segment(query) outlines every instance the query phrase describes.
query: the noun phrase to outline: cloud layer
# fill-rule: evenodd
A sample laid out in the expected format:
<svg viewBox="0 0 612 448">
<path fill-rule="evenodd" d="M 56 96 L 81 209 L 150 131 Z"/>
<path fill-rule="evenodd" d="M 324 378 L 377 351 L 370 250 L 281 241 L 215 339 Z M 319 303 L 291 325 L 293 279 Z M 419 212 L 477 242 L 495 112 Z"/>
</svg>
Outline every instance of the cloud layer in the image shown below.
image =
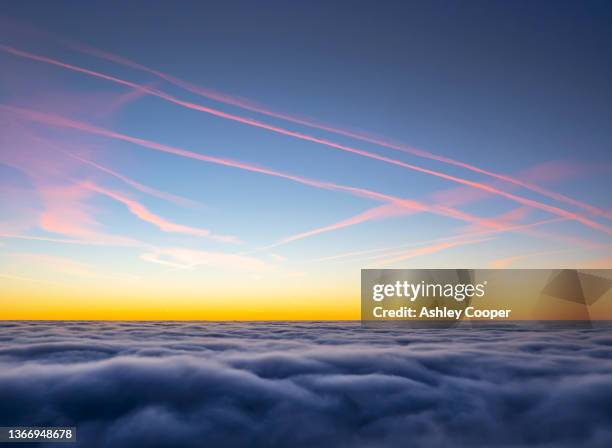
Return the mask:
<svg viewBox="0 0 612 448">
<path fill-rule="evenodd" d="M 0 326 L 0 424 L 5 425 L 77 425 L 78 445 L 90 447 L 170 447 L 231 446 L 304 447 L 319 446 L 354 447 L 405 446 L 421 447 L 575 447 L 609 447 L 612 443 L 612 340 L 610 328 L 545 330 L 521 326 L 444 330 L 402 330 L 362 329 L 358 323 L 192 323 L 4 322 Z"/>
</svg>

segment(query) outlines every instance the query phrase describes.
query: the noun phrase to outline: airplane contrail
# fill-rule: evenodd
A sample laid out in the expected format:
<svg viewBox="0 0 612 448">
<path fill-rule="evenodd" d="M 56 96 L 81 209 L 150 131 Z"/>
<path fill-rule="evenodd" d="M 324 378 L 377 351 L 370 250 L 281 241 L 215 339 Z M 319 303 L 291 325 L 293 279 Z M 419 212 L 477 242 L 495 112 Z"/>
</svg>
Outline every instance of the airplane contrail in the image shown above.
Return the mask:
<svg viewBox="0 0 612 448">
<path fill-rule="evenodd" d="M 260 250 L 266 250 L 316 235 L 341 229 L 366 222 L 371 220 L 382 219 L 387 217 L 404 215 L 408 213 L 413 213 L 418 210 L 408 210 L 392 203 L 372 208 L 353 216 L 334 223 L 302 232 L 298 234 L 283 238 L 277 242 L 259 249 Z"/>
<path fill-rule="evenodd" d="M 82 187 L 111 198 L 125 205 L 132 214 L 144 221 L 152 224 L 164 232 L 173 233 L 181 233 L 210 239 L 226 243 L 238 243 L 239 241 L 236 237 L 228 235 L 220 235 L 212 233 L 209 229 L 197 228 L 172 222 L 153 213 L 140 203 L 114 191 L 103 188 L 91 183 L 85 183 Z"/>
<path fill-rule="evenodd" d="M 55 126 L 73 129 L 88 133 L 118 140 L 130 142 L 139 146 L 163 152 L 219 165 L 231 167 L 285 179 L 302 184 L 322 189 L 344 192 L 359 197 L 366 198 L 386 203 L 392 203 L 411 210 L 426 211 L 436 214 L 490 227 L 498 227 L 497 223 L 482 219 L 465 212 L 449 207 L 427 205 L 416 201 L 361 188 L 321 181 L 290 174 L 280 171 L 230 159 L 215 157 L 187 150 L 116 132 L 59 116 L 46 114 L 28 109 L 7 105 L 0 103 L 0 110 L 15 114 L 28 120 Z"/>
<path fill-rule="evenodd" d="M 492 261 L 491 264 L 492 267 L 498 269 L 505 268 L 507 267 L 516 261 L 533 257 L 548 255 L 552 255 L 560 253 L 570 252 L 578 250 L 574 247 L 560 249 L 547 251 L 536 252 L 503 258 L 497 259 Z M 597 245 L 593 245 L 591 249 L 595 250 L 612 248 L 612 244 L 601 244 Z"/>
<path fill-rule="evenodd" d="M 66 152 L 67 155 L 83 163 L 93 167 L 99 170 L 119 179 L 125 183 L 142 192 L 158 198 L 163 199 L 176 204 L 190 207 L 199 206 L 200 204 L 195 201 L 171 194 L 148 186 L 134 180 L 112 169 L 93 161 L 71 153 Z"/>
<path fill-rule="evenodd" d="M 205 98 L 271 117 L 291 122 L 300 125 L 328 132 L 384 147 L 408 153 L 419 157 L 437 161 L 462 168 L 519 186 L 555 200 L 586 210 L 590 214 L 612 218 L 612 214 L 606 211 L 586 203 L 511 176 L 493 172 L 468 163 L 403 144 L 397 144 L 383 139 L 325 124 L 315 120 L 277 112 L 245 100 L 198 86 L 168 74 L 120 56 L 79 43 L 63 39 L 58 39 L 62 44 L 76 51 L 148 73 L 185 90 Z"/>
<path fill-rule="evenodd" d="M 383 258 L 402 254 L 406 248 L 414 247 L 423 244 L 451 241 L 472 236 L 478 236 L 509 232 L 518 231 L 548 224 L 566 221 L 564 218 L 551 218 L 530 223 L 513 225 L 484 231 L 469 232 L 450 236 L 431 239 L 410 243 L 403 245 L 354 251 L 307 260 L 308 263 L 317 262 L 332 261 L 346 259 L 351 259 L 348 261 L 365 260 Z M 362 255 L 370 255 L 365 257 L 359 257 Z M 383 252 L 383 254 L 371 255 Z"/>
<path fill-rule="evenodd" d="M 525 229 L 537 225 L 564 220 L 559 217 L 536 223 L 507 227 L 490 218 L 482 219 L 449 207 L 429 206 L 413 201 L 369 190 L 305 178 L 266 168 L 232 160 L 208 156 L 183 149 L 129 136 L 65 118 L 46 114 L 27 109 L 4 105 L 0 103 L 0 110 L 6 110 L 17 114 L 35 122 L 40 122 L 56 126 L 65 127 L 133 143 L 143 147 L 203 161 L 259 173 L 282 178 L 318 188 L 345 192 L 359 197 L 363 197 L 406 208 L 411 211 L 425 211 L 474 223 L 491 229 L 475 232 L 479 235 Z"/>
<path fill-rule="evenodd" d="M 58 243 L 66 244 L 85 245 L 103 245 L 107 244 L 106 242 L 81 240 L 69 239 L 46 237 L 40 237 L 24 235 L 12 234 L 0 234 L 0 238 L 14 239 L 27 240 L 40 241 Z"/>
<path fill-rule="evenodd" d="M 463 241 L 447 242 L 443 242 L 414 249 L 393 258 L 382 261 L 376 264 L 378 266 L 385 266 L 407 260 L 418 256 L 436 253 L 443 250 L 465 245 L 489 241 L 495 239 L 493 236 L 488 238 L 472 239 Z"/>
<path fill-rule="evenodd" d="M 500 190 L 487 184 L 472 181 L 414 165 L 364 150 L 344 145 L 298 132 L 263 123 L 259 121 L 224 112 L 201 105 L 178 99 L 164 92 L 98 72 L 86 69 L 49 58 L 22 51 L 6 45 L 0 45 L 0 49 L 11 54 L 25 58 L 58 66 L 74 71 L 90 75 L 116 83 L 145 91 L 152 95 L 181 106 L 264 129 L 274 132 L 334 148 L 384 162 L 458 183 L 483 190 L 511 200 L 520 204 L 536 208 L 570 219 L 577 221 L 587 226 L 612 235 L 612 228 L 575 213 L 530 199 Z"/>
</svg>

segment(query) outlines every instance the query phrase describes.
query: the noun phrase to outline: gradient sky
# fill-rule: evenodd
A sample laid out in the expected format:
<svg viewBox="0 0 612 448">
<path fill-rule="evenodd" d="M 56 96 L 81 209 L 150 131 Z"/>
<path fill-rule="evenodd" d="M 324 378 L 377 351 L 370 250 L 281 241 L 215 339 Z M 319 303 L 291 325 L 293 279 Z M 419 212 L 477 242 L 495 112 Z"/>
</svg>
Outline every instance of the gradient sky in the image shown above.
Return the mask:
<svg viewBox="0 0 612 448">
<path fill-rule="evenodd" d="M 424 268 L 547 267 L 612 268 L 612 163 L 611 8 L 608 2 L 333 2 L 228 2 L 206 5 L 201 2 L 47 3 L 5 2 L 0 8 L 0 287 L 4 318 L 197 318 L 210 319 L 359 318 L 359 269 L 367 267 Z"/>
</svg>

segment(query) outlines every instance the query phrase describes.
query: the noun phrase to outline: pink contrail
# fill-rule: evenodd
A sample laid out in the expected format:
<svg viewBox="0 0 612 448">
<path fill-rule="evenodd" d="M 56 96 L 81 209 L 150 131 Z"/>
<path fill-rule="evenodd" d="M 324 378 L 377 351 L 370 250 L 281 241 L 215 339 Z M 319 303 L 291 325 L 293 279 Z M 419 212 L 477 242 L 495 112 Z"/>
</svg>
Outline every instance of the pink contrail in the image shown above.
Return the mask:
<svg viewBox="0 0 612 448">
<path fill-rule="evenodd" d="M 78 43 L 61 39 L 62 43 L 77 51 L 151 74 L 161 79 L 184 89 L 199 96 L 247 110 L 312 128 L 317 129 L 414 155 L 420 157 L 456 166 L 519 186 L 555 200 L 583 209 L 592 214 L 611 218 L 610 213 L 562 194 L 541 187 L 532 183 L 513 177 L 493 172 L 468 163 L 409 146 L 395 143 L 321 123 L 314 120 L 295 116 L 274 111 L 244 100 L 197 86 L 160 71 L 151 68 L 120 56 Z"/>
<path fill-rule="evenodd" d="M 352 187 L 347 187 L 298 177 L 258 167 L 250 166 L 243 163 L 218 159 L 163 145 L 97 128 L 90 125 L 70 120 L 60 117 L 55 117 L 27 110 L 0 105 L 0 108 L 8 109 L 22 114 L 30 112 L 32 116 L 27 117 L 36 121 L 41 121 L 55 125 L 78 129 L 88 132 L 129 141 L 143 146 L 214 163 L 237 167 L 266 174 L 273 175 L 320 188 L 345 191 L 355 195 L 390 203 L 406 208 L 412 211 L 428 211 L 465 220 L 477 224 L 484 224 L 491 227 L 496 226 L 495 220 L 482 220 L 449 208 L 437 207 L 427 207 L 413 201 L 409 201 L 375 192 Z"/>
<path fill-rule="evenodd" d="M 209 229 L 196 228 L 171 222 L 153 213 L 140 203 L 115 192 L 90 183 L 84 183 L 83 187 L 111 198 L 125 205 L 130 212 L 142 220 L 150 223 L 154 225 L 164 232 L 173 233 L 179 233 L 208 238 L 217 241 L 228 243 L 236 243 L 239 241 L 233 236 L 219 235 L 213 234 Z"/>
<path fill-rule="evenodd" d="M 261 249 L 269 249 L 316 235 L 342 229 L 374 220 L 382 219 L 390 217 L 406 215 L 408 213 L 413 213 L 413 211 L 409 211 L 393 204 L 389 204 L 368 209 L 358 214 L 334 223 L 309 230 L 284 238 L 275 243 Z M 496 218 L 481 218 L 480 224 L 470 224 L 468 230 L 472 227 L 476 230 L 480 230 L 484 231 L 483 228 L 494 227 L 504 224 L 509 221 L 517 215 L 517 210 L 524 210 L 520 208 L 511 211 Z M 465 232 L 469 234 L 475 232 Z"/>
<path fill-rule="evenodd" d="M 301 232 L 296 235 L 284 238 L 278 242 L 264 248 L 265 249 L 278 246 L 293 241 L 327 232 L 333 231 L 356 225 L 377 219 L 382 219 L 407 213 L 406 209 L 390 206 L 379 206 L 365 211 L 353 216 L 334 223 L 312 229 L 308 231 Z M 479 190 L 468 189 L 467 187 L 453 187 L 453 189 L 430 193 L 427 200 L 438 204 L 451 205 L 455 206 L 486 198 L 489 195 Z M 496 217 L 482 219 L 483 223 L 488 219 L 493 220 L 490 222 L 509 224 L 525 217 L 532 209 L 521 206 L 504 213 Z M 464 229 L 465 233 L 477 233 L 487 226 L 470 224 Z M 563 240 L 570 243 L 583 244 L 585 241 L 574 241 L 563 236 Z M 557 237 L 554 234 L 549 233 L 542 235 L 546 237 Z M 536 170 L 541 171 L 542 166 L 539 166 Z M 539 233 L 531 230 L 527 233 Z"/>
<path fill-rule="evenodd" d="M 105 112 L 110 114 L 130 103 L 136 101 L 143 96 L 148 94 L 147 90 L 139 89 L 134 89 L 130 88 L 127 92 L 119 96 L 110 104 L 108 108 Z M 155 86 L 155 84 L 151 84 L 146 87 L 152 90 Z"/>
<path fill-rule="evenodd" d="M 577 250 L 576 248 L 572 247 L 571 248 L 567 248 L 548 251 L 535 252 L 531 253 L 497 259 L 491 262 L 493 268 L 505 268 L 513 263 L 518 260 L 534 257 L 548 255 L 552 255 L 560 253 L 569 252 Z M 604 249 L 611 248 L 612 244 L 598 244 L 593 246 L 590 248 L 595 250 L 599 249 Z"/>
<path fill-rule="evenodd" d="M 396 255 L 399 255 L 405 251 L 398 248 L 407 248 L 416 246 L 423 244 L 451 241 L 462 238 L 466 238 L 472 236 L 476 237 L 478 236 L 524 230 L 543 225 L 559 222 L 566 221 L 564 218 L 553 218 L 530 223 L 498 228 L 485 231 L 472 232 L 445 237 L 437 238 L 404 245 L 358 251 L 354 251 L 323 257 L 308 261 L 313 262 L 332 261 L 341 259 L 358 257 L 357 260 L 362 260 L 384 258 Z M 368 257 L 359 257 L 357 256 L 378 253 L 380 252 L 387 252 L 381 255 L 376 255 Z"/>
<path fill-rule="evenodd" d="M 392 203 L 371 208 L 363 212 L 351 217 L 329 225 L 317 228 L 291 236 L 285 238 L 265 248 L 268 249 L 319 234 L 341 229 L 369 221 L 394 216 L 398 216 L 416 212 L 416 210 L 410 210 Z M 492 225 L 496 225 L 494 222 Z"/>
<path fill-rule="evenodd" d="M 408 252 L 400 251 L 369 257 L 371 259 L 394 257 L 377 264 L 382 266 L 391 264 L 418 256 L 424 255 L 459 246 L 494 240 L 493 236 L 484 238 L 474 239 L 468 237 L 473 236 L 480 236 L 497 234 L 515 230 L 523 230 L 549 223 L 562 221 L 561 217 L 552 219 L 539 221 L 533 223 L 502 228 L 478 232 L 472 232 L 447 238 L 443 241 L 428 246 L 415 249 Z M 587 246 L 592 249 L 612 246 L 611 244 L 602 245 L 591 243 Z M 506 260 L 514 261 L 516 259 L 525 258 L 525 256 L 519 256 L 497 261 L 506 262 Z M 568 251 L 567 249 L 559 251 L 560 252 Z M 494 267 L 503 267 L 501 266 L 496 266 L 494 261 Z M 453 240 L 459 239 L 458 242 Z"/>
<path fill-rule="evenodd" d="M 46 63 L 93 76 L 116 83 L 145 91 L 152 95 L 181 106 L 263 129 L 334 148 L 398 166 L 483 190 L 511 200 L 520 204 L 536 208 L 570 219 L 575 220 L 587 226 L 612 235 L 612 228 L 575 213 L 520 196 L 500 190 L 489 185 L 476 182 L 421 167 L 367 151 L 335 143 L 331 141 L 270 125 L 251 119 L 238 116 L 193 103 L 178 99 L 157 89 L 151 89 L 144 86 L 90 70 L 45 57 L 26 52 L 4 45 L 0 45 L 1 50 L 21 57 Z"/>
<path fill-rule="evenodd" d="M 491 262 L 491 267 L 496 269 L 500 269 L 505 268 L 512 264 L 515 261 L 526 258 L 544 255 L 553 254 L 566 251 L 567 249 L 562 250 L 548 251 L 538 252 L 516 256 L 514 256 L 497 259 Z"/>
<path fill-rule="evenodd" d="M 0 234 L 0 238 L 14 239 L 27 240 L 49 242 L 65 244 L 86 245 L 107 245 L 107 242 L 90 241 L 70 239 L 55 238 L 47 237 L 40 237 L 23 235 L 13 234 Z"/>
<path fill-rule="evenodd" d="M 295 241 L 319 234 L 338 230 L 370 221 L 395 216 L 399 216 L 414 212 L 398 207 L 393 204 L 371 208 L 353 216 L 328 225 L 319 227 L 284 238 L 277 242 L 262 248 L 259 250 L 274 248 Z M 464 235 L 474 234 L 476 235 L 492 232 L 486 228 L 497 228 L 497 232 L 500 225 L 508 225 L 519 219 L 524 217 L 529 209 L 523 207 L 519 207 L 496 217 L 486 218 L 482 218 L 478 224 L 470 224 L 465 228 Z M 590 247 L 592 243 L 579 239 L 549 232 L 544 233 L 536 231 L 530 229 L 531 225 L 525 225 L 524 228 L 528 234 L 561 240 L 565 243 L 584 245 Z M 549 222 L 565 221 L 565 218 L 555 218 Z"/>
<path fill-rule="evenodd" d="M 49 285 L 66 287 L 72 285 L 66 283 L 46 280 L 30 278 L 31 277 L 17 276 L 8 274 L 0 273 L 0 279 L 18 281 L 38 283 Z"/>
<path fill-rule="evenodd" d="M 136 189 L 142 192 L 158 198 L 163 199 L 176 204 L 193 207 L 194 206 L 199 205 L 197 202 L 174 195 L 170 193 L 164 192 L 142 184 L 107 167 L 88 159 L 76 155 L 71 153 L 66 153 L 71 157 L 119 179 Z"/>
<path fill-rule="evenodd" d="M 130 142 L 139 146 L 163 152 L 211 163 L 240 169 L 285 179 L 302 184 L 322 189 L 345 192 L 355 196 L 393 204 L 412 210 L 429 212 L 477 224 L 481 223 L 481 219 L 472 215 L 449 207 L 431 206 L 414 201 L 361 188 L 342 185 L 306 178 L 238 161 L 205 155 L 184 149 L 130 136 L 66 118 L 8 105 L 0 104 L 0 109 L 15 114 L 31 121 L 77 130 L 118 140 Z M 487 225 L 497 225 L 492 222 Z"/>
<path fill-rule="evenodd" d="M 470 241 L 480 241 L 473 238 L 517 231 L 524 231 L 527 233 L 531 228 L 555 222 L 562 221 L 562 218 L 552 218 L 554 219 L 543 220 L 528 224 L 507 227 L 481 232 L 477 232 L 460 234 L 445 238 L 441 238 L 428 241 L 433 243 L 444 242 L 454 243 L 457 239 L 463 245 L 462 241 L 467 239 Z M 400 256 L 406 253 L 405 250 L 393 250 L 383 254 L 360 258 L 360 260 L 372 260 L 384 258 Z M 482 240 L 485 241 L 496 238 L 492 237 Z M 415 244 L 418 245 L 427 243 L 427 241 Z"/>
<path fill-rule="evenodd" d="M 378 266 L 385 266 L 409 259 L 419 256 L 439 252 L 439 251 L 465 245 L 489 241 L 496 238 L 491 237 L 472 240 L 452 242 L 445 242 L 434 244 L 432 245 L 414 249 L 399 256 L 377 263 Z"/>
</svg>

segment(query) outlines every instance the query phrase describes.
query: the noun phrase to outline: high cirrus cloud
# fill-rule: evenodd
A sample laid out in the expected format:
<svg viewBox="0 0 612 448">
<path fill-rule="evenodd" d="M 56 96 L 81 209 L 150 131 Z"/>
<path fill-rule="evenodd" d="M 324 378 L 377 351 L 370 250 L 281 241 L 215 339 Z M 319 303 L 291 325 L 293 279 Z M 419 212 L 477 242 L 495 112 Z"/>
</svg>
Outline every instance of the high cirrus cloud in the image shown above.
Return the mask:
<svg viewBox="0 0 612 448">
<path fill-rule="evenodd" d="M 553 199 L 585 210 L 594 215 L 612 216 L 610 213 L 541 186 L 537 183 L 563 173 L 576 173 L 576 164 L 569 164 L 565 165 L 556 161 L 526 172 L 524 176 L 512 176 L 493 172 L 472 164 L 403 144 L 398 144 L 379 137 L 375 137 L 363 132 L 356 132 L 323 123 L 315 120 L 275 111 L 257 104 L 243 98 L 238 98 L 192 84 L 168 74 L 120 56 L 77 42 L 59 39 L 60 43 L 70 48 L 95 57 L 111 61 L 118 64 L 146 72 L 197 95 L 216 101 L 275 118 L 279 118 L 293 123 L 324 131 L 407 153 L 427 159 L 434 160 L 450 165 L 463 168 L 476 173 L 482 174 L 517 187 L 521 187 L 543 195 Z M 143 93 L 142 89 L 135 89 L 134 92 Z M 481 190 L 476 190 L 482 194 L 488 194 Z"/>
<path fill-rule="evenodd" d="M 3 27 L 12 32 L 40 39 L 52 40 L 67 48 L 126 67 L 142 71 L 154 76 L 160 80 L 171 84 L 202 97 L 266 116 L 338 135 L 432 160 L 471 171 L 505 183 L 510 186 L 520 187 L 572 206 L 581 208 L 591 214 L 611 217 L 610 212 L 543 187 L 539 183 L 542 179 L 540 173 L 531 179 L 497 173 L 467 162 L 411 146 L 390 141 L 363 131 L 356 131 L 340 128 L 315 119 L 277 111 L 247 99 L 230 95 L 199 86 L 127 58 L 72 40 L 62 38 L 42 30 L 0 19 Z M 58 61 L 24 52 L 4 45 L 3 50 L 13 54 L 61 66 L 93 75 L 126 85 L 126 81 L 83 69 Z M 146 94 L 160 96 L 166 100 L 171 99 L 152 86 L 144 86 L 132 85 L 133 90 L 129 96 Z M 267 125 L 230 114 L 225 114 L 224 118 L 232 119 L 267 128 L 275 132 L 284 133 L 285 129 Z M 211 113 L 219 111 L 184 102 L 183 106 L 197 106 L 201 110 Z M 293 136 L 301 138 L 310 136 L 299 134 Z M 324 144 L 333 142 L 319 141 Z"/>
<path fill-rule="evenodd" d="M 143 91 L 161 99 L 180 106 L 270 131 L 343 151 L 429 175 L 481 190 L 513 201 L 519 204 L 540 209 L 568 219 L 575 220 L 587 226 L 611 234 L 612 229 L 586 217 L 554 206 L 501 190 L 492 186 L 430 169 L 425 168 L 361 149 L 341 144 L 328 140 L 264 123 L 260 121 L 235 115 L 179 99 L 157 89 L 150 89 L 144 86 L 112 76 L 66 63 L 61 61 L 27 52 L 5 45 L 0 45 L 0 50 L 21 57 L 49 64 Z M 602 210 L 589 206 L 592 213 L 603 214 Z M 506 181 L 511 178 L 497 175 Z"/>
<path fill-rule="evenodd" d="M 14 322 L 0 325 L 0 337 L 5 341 L 0 350 L 0 420 L 5 425 L 76 425 L 79 447 L 195 447 L 206 446 L 301 447 L 322 446 L 349 447 L 406 446 L 423 447 L 575 447 L 609 447 L 612 440 L 612 342 L 608 328 L 543 332 L 523 326 L 475 329 L 400 331 L 362 329 L 358 323 L 172 323 L 96 323 L 78 322 L 29 324 Z"/>
<path fill-rule="evenodd" d="M 193 269 L 202 266 L 211 266 L 229 270 L 242 270 L 248 272 L 268 272 L 276 269 L 273 265 L 254 257 L 246 255 L 197 250 L 185 248 L 155 248 L 150 252 L 143 253 L 140 258 L 145 261 L 159 264 L 178 269 Z"/>
<path fill-rule="evenodd" d="M 115 200 L 125 205 L 131 213 L 141 219 L 154 225 L 164 232 L 175 233 L 181 233 L 201 237 L 205 237 L 214 240 L 227 243 L 236 243 L 239 241 L 236 237 L 228 235 L 218 235 L 213 233 L 207 229 L 193 227 L 172 222 L 153 213 L 140 203 L 121 194 L 116 192 L 99 186 L 92 183 L 83 183 L 83 188 L 87 189 L 106 196 Z"/>
</svg>

